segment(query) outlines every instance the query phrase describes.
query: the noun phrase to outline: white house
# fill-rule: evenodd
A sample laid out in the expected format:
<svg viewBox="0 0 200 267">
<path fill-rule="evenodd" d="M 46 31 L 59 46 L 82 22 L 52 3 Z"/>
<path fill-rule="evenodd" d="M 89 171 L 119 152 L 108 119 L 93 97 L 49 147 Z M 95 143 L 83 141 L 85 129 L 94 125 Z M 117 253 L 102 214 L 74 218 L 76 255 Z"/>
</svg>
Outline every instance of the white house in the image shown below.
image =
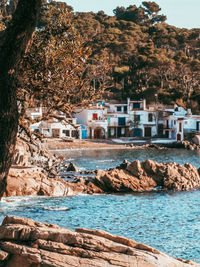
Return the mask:
<svg viewBox="0 0 200 267">
<path fill-rule="evenodd" d="M 200 116 L 196 115 L 192 115 L 191 110 L 187 110 L 187 111 L 183 108 L 176 105 L 174 107 L 171 111 L 167 111 L 165 112 L 169 114 L 164 117 L 163 123 L 164 127 L 163 126 L 164 135 L 168 138 L 174 139 L 178 141 L 184 140 L 184 134 L 189 133 L 193 133 L 198 132 L 199 127 L 200 123 Z"/>
<path fill-rule="evenodd" d="M 28 117 L 29 117 L 34 120 L 35 119 L 39 118 L 37 117 L 42 117 L 43 113 L 43 108 L 41 107 L 34 107 L 36 108 L 31 108 L 27 109 L 26 113 Z"/>
<path fill-rule="evenodd" d="M 128 136 L 128 131 L 129 125 L 128 121 L 129 121 L 128 107 L 127 103 L 119 103 L 115 101 L 111 101 L 110 103 L 106 103 L 107 110 L 107 114 L 104 115 L 107 120 L 108 124 L 108 138 L 118 138 L 126 136 Z"/>
<path fill-rule="evenodd" d="M 108 134 L 108 122 L 106 118 L 105 117 L 106 112 L 107 114 L 107 109 L 105 106 L 97 104 L 96 106 L 91 105 L 87 108 L 76 110 L 73 116 L 77 119 L 77 123 L 82 124 L 87 126 L 85 130 L 86 131 L 85 135 L 89 138 L 93 139 L 94 138 L 100 139 L 103 138 L 107 138 Z"/>
<path fill-rule="evenodd" d="M 80 138 L 84 139 L 89 138 L 93 139 L 129 137 L 142 138 L 149 138 L 157 136 L 161 137 L 162 136 L 177 141 L 182 141 L 187 134 L 200 133 L 200 115 L 192 115 L 191 110 L 186 110 L 183 108 L 176 105 L 172 106 L 165 106 L 158 104 L 151 106 L 146 106 L 146 100 L 130 100 L 129 97 L 125 103 L 119 103 L 116 101 L 111 101 L 107 103 L 103 101 L 98 101 L 95 106 L 91 104 L 88 108 L 81 108 L 75 111 L 72 118 L 66 119 L 61 112 L 58 116 L 63 116 L 63 120 L 59 121 L 55 119 L 48 121 L 43 121 L 39 123 L 32 124 L 30 128 L 34 131 L 39 131 L 46 136 L 52 137 L 75 138 Z M 46 111 L 42 108 L 36 108 L 27 110 L 27 114 L 33 119 L 40 117 L 42 118 L 42 111 Z M 66 122 L 67 119 L 69 123 Z"/>
<path fill-rule="evenodd" d="M 77 130 L 73 125 L 69 124 L 72 123 L 75 125 L 76 125 L 76 118 L 70 119 L 72 118 L 68 119 L 69 123 L 63 120 L 64 121 L 59 121 L 55 119 L 50 120 L 46 121 L 42 121 L 40 124 L 39 129 L 42 134 L 47 137 L 66 138 L 80 138 L 82 137 L 81 132 L 81 125 L 80 127 L 79 125 Z"/>
<path fill-rule="evenodd" d="M 190 133 L 200 133 L 200 115 L 193 115 L 190 113 L 188 113 L 184 120 L 184 132 L 185 134 Z"/>
<path fill-rule="evenodd" d="M 152 137 L 157 135 L 158 131 L 158 122 L 157 111 L 155 111 L 154 107 L 151 107 L 147 108 L 146 105 L 146 100 L 129 101 L 131 100 L 129 99 L 128 99 L 128 109 L 130 121 L 130 124 L 131 136 L 138 137 Z"/>
</svg>

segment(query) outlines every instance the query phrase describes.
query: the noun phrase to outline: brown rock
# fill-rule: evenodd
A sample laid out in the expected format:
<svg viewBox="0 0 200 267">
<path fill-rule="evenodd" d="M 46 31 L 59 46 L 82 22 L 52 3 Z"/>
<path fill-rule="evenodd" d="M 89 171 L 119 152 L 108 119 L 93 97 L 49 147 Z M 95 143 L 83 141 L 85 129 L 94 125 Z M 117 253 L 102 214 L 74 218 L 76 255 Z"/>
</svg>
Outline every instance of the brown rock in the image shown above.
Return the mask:
<svg viewBox="0 0 200 267">
<path fill-rule="evenodd" d="M 170 163 L 159 163 L 151 160 L 147 160 L 141 163 L 137 160 L 130 163 L 127 166 L 125 171 L 124 168 L 120 169 L 119 168 L 106 171 L 98 170 L 96 178 L 93 182 L 105 192 L 140 192 L 153 190 L 155 187 L 160 186 L 165 190 L 178 190 L 176 191 L 191 190 L 200 187 L 200 178 L 199 171 L 195 167 L 188 163 L 183 166 L 172 162 Z"/>
<path fill-rule="evenodd" d="M 72 195 L 74 194 L 68 183 L 62 179 L 58 178 L 48 178 L 47 173 L 44 173 L 42 168 L 36 167 L 28 167 L 26 168 L 17 166 L 13 166 L 10 170 L 7 180 L 6 195 L 4 196 L 29 196 L 27 195 L 35 196 L 39 195 L 50 196 L 56 196 L 54 197 Z"/>
<path fill-rule="evenodd" d="M 199 267 L 200 265 L 193 262 L 174 259 L 155 249 L 127 238 L 116 236 L 100 230 L 92 230 L 80 228 L 75 231 L 65 229 L 55 225 L 39 223 L 29 219 L 25 219 L 13 216 L 7 216 L 4 220 L 0 230 L 0 266 L 9 267 L 31 267 L 35 266 L 40 267 L 44 266 L 59 267 L 77 266 L 78 267 L 100 267 L 104 266 L 113 267 L 117 266 L 126 267 L 133 267 L 137 266 L 142 267 L 162 267 L 185 267 L 194 266 Z"/>
<path fill-rule="evenodd" d="M 131 174 L 127 171 L 126 170 L 112 169 L 114 170 L 104 171 L 99 170 L 97 173 L 96 180 L 95 178 L 94 183 L 98 186 L 105 192 L 141 192 L 146 191 L 153 190 L 153 188 L 157 186 L 157 185 L 153 179 L 148 177 L 144 177 L 140 176 L 140 179 L 139 179 Z"/>
<path fill-rule="evenodd" d="M 127 166 L 126 170 L 129 171 L 132 175 L 137 177 L 140 178 L 140 176 L 146 175 L 145 174 L 145 172 L 141 165 L 140 161 L 139 160 L 135 160 L 137 161 L 134 161 Z"/>
</svg>

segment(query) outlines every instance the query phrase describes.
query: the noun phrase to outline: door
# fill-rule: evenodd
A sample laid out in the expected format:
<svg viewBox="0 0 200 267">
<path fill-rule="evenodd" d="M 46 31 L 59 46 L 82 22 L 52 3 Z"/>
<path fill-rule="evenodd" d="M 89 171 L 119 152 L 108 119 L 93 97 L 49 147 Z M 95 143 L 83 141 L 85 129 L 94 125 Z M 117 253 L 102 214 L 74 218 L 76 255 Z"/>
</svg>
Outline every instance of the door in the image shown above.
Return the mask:
<svg viewBox="0 0 200 267">
<path fill-rule="evenodd" d="M 181 141 L 181 134 L 177 134 L 177 141 Z"/>
<path fill-rule="evenodd" d="M 101 139 L 105 138 L 105 130 L 102 128 L 99 127 L 95 129 L 94 132 L 94 138 L 97 139 Z"/>
<path fill-rule="evenodd" d="M 135 128 L 134 131 L 134 137 L 141 137 L 141 129 L 137 128 Z"/>
<path fill-rule="evenodd" d="M 58 138 L 59 136 L 60 138 L 60 129 L 52 129 L 52 137 Z"/>
<path fill-rule="evenodd" d="M 145 137 L 151 137 L 151 127 L 145 127 Z"/>
<path fill-rule="evenodd" d="M 172 136 L 171 134 L 172 139 L 175 139 L 176 134 L 174 133 L 176 132 L 172 131 Z"/>
<path fill-rule="evenodd" d="M 118 127 L 117 130 L 117 137 L 121 137 L 121 127 Z"/>
<path fill-rule="evenodd" d="M 82 139 L 87 139 L 87 130 L 82 130 Z"/>
</svg>

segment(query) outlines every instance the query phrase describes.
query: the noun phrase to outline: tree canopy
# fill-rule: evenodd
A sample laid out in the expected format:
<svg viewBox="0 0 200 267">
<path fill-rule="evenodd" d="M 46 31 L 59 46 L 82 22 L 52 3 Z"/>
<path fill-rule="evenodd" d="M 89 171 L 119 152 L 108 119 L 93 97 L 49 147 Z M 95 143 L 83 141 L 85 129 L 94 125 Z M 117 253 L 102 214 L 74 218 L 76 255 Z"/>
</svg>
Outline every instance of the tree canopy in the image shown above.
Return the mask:
<svg viewBox="0 0 200 267">
<path fill-rule="evenodd" d="M 162 14 L 159 5 L 154 2 L 143 1 L 140 6 L 132 5 L 128 7 L 116 7 L 114 10 L 114 16 L 108 16 L 104 12 L 92 13 L 75 13 L 74 19 L 80 32 L 85 38 L 92 37 L 91 46 L 93 51 L 92 56 L 101 55 L 102 51 L 107 50 L 110 65 L 112 68 L 113 85 L 109 87 L 113 94 L 120 99 L 127 97 L 136 98 L 146 97 L 150 101 L 154 98 L 154 94 L 157 94 L 160 101 L 168 104 L 181 102 L 185 107 L 190 107 L 196 112 L 200 112 L 200 79 L 199 75 L 200 53 L 200 29 L 190 29 L 178 28 L 172 25 L 166 24 L 166 16 Z"/>
</svg>

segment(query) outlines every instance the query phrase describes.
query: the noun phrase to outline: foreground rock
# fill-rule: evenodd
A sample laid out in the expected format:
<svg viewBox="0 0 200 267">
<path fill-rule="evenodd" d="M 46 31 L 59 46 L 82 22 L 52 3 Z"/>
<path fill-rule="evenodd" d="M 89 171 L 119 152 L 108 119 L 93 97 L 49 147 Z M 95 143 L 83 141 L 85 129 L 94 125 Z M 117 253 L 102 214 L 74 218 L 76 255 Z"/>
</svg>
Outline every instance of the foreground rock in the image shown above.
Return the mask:
<svg viewBox="0 0 200 267">
<path fill-rule="evenodd" d="M 137 160 L 130 163 L 128 161 L 117 168 L 106 171 L 98 170 L 96 178 L 94 183 L 99 187 L 105 192 L 141 192 L 154 190 L 157 186 L 165 190 L 186 191 L 199 188 L 200 186 L 200 176 L 198 171 L 195 167 L 188 163 L 183 166 L 179 164 L 171 162 L 172 163 L 159 163 L 151 160 L 147 160 L 143 162 Z"/>
<path fill-rule="evenodd" d="M 66 196 L 70 196 L 74 194 L 72 190 L 66 181 L 57 177 L 49 178 L 46 172 L 42 168 L 38 167 L 28 167 L 12 166 L 9 171 L 9 174 L 7 180 L 7 184 L 6 191 L 4 196 L 30 196 L 28 195 L 35 196 L 48 196 L 57 197 Z"/>
<path fill-rule="evenodd" d="M 62 179 L 58 178 L 58 169 L 63 159 L 55 156 L 47 150 L 39 140 L 35 140 L 31 143 L 27 140 L 25 136 L 18 136 L 15 150 L 15 154 L 13 160 L 13 164 L 10 169 L 8 174 L 6 191 L 4 196 L 39 196 L 37 195 L 58 197 L 63 196 L 69 196 L 74 194 L 67 182 Z"/>
<path fill-rule="evenodd" d="M 114 266 L 129 267 L 145 267 L 149 266 L 166 267 L 185 267 L 194 266 L 199 267 L 200 265 L 190 261 L 177 260 L 153 248 L 123 237 L 112 235 L 106 232 L 98 230 L 91 230 L 79 228 L 75 232 L 55 225 L 36 222 L 31 220 L 8 215 L 4 220 L 0 229 L 0 266 L 9 267 L 31 267 L 35 266 L 40 267 L 44 266 L 47 267 L 66 267 L 70 266 L 85 267 L 110 267 Z"/>
</svg>

